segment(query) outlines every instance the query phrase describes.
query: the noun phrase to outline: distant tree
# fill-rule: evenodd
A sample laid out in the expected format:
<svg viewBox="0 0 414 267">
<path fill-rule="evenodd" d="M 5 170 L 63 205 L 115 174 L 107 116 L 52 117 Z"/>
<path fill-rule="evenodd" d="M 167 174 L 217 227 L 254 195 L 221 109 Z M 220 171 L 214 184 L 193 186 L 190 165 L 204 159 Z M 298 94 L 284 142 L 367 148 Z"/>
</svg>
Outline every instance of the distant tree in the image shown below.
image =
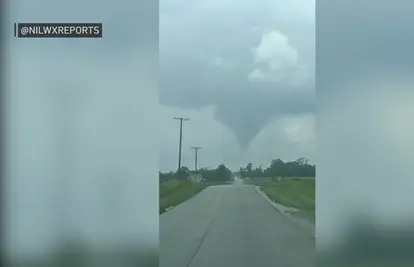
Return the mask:
<svg viewBox="0 0 414 267">
<path fill-rule="evenodd" d="M 308 164 L 309 160 L 303 157 L 302 158 L 298 158 L 296 161 L 299 165 L 303 166 Z"/>
<path fill-rule="evenodd" d="M 159 172 L 159 179 L 161 183 L 164 182 L 171 180 L 173 180 L 175 177 L 175 173 L 172 172 L 164 173 Z"/>
<path fill-rule="evenodd" d="M 182 166 L 178 172 L 177 170 L 176 177 L 178 179 L 188 179 L 190 175 L 190 171 L 188 167 L 184 166 Z"/>
<path fill-rule="evenodd" d="M 270 166 L 265 170 L 266 176 L 281 177 L 315 177 L 315 165 L 310 165 L 308 159 L 302 157 L 292 162 L 284 162 L 280 159 L 272 160 Z"/>
<path fill-rule="evenodd" d="M 264 174 L 262 166 L 258 166 L 260 167 L 256 167 L 252 172 L 252 175 L 250 176 L 255 177 L 263 177 Z"/>
<path fill-rule="evenodd" d="M 276 159 L 272 160 L 268 168 L 264 169 L 261 165 L 254 168 L 252 163 L 248 163 L 244 168 L 240 166 L 239 173 L 241 178 L 252 177 L 250 178 L 270 177 L 274 178 L 281 177 L 315 177 L 315 165 L 310 164 L 307 158 L 302 157 L 294 161 L 289 161 L 285 162 L 280 159 Z M 216 169 L 200 168 L 197 173 L 201 174 L 206 181 L 228 181 L 233 179 L 233 174 L 231 170 L 227 168 L 224 164 L 220 164 Z M 159 173 L 160 179 L 161 182 L 176 178 L 183 179 L 188 179 L 190 174 L 192 173 L 187 167 L 183 166 L 179 172 L 175 173 L 172 172 L 168 173 Z"/>
<path fill-rule="evenodd" d="M 271 176 L 278 177 L 282 177 L 286 175 L 286 170 L 285 163 L 280 159 L 275 159 L 277 160 L 272 160 L 270 165 L 268 169 L 267 170 L 267 174 L 268 172 Z"/>
<path fill-rule="evenodd" d="M 227 168 L 224 164 L 220 164 L 216 169 L 209 169 L 205 168 L 199 169 L 199 172 L 203 177 L 206 181 L 213 182 L 221 182 L 228 181 L 232 179 L 233 179 L 233 174 L 231 170 Z"/>
<path fill-rule="evenodd" d="M 222 164 L 218 166 L 216 170 L 216 173 L 218 181 L 230 181 L 232 179 L 233 175 L 232 176 L 232 171 L 229 169 L 223 164 Z"/>
</svg>

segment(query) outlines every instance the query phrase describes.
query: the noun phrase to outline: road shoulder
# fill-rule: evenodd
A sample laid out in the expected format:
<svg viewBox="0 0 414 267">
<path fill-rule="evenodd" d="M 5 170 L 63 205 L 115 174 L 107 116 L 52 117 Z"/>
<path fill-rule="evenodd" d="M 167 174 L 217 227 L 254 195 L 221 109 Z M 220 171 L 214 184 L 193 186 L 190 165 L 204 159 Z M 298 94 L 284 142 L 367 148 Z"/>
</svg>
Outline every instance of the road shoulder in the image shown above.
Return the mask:
<svg viewBox="0 0 414 267">
<path fill-rule="evenodd" d="M 311 223 L 307 220 L 303 218 L 300 218 L 296 216 L 295 216 L 291 214 L 299 211 L 299 210 L 295 208 L 285 206 L 275 202 L 270 199 L 265 192 L 261 190 L 260 186 L 254 186 L 253 184 L 253 186 L 258 194 L 263 197 L 263 199 L 269 203 L 274 209 L 302 228 L 310 232 L 310 233 L 314 238 L 315 236 L 315 225 Z"/>
</svg>

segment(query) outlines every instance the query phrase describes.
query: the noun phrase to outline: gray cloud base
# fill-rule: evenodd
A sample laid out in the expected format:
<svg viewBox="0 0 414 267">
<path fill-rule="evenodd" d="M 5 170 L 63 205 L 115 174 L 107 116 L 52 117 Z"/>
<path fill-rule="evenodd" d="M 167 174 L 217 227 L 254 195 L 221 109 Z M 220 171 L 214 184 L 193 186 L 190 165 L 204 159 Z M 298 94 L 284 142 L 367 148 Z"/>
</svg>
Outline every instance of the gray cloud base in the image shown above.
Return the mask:
<svg viewBox="0 0 414 267">
<path fill-rule="evenodd" d="M 245 148 L 257 134 L 273 117 L 288 114 L 296 114 L 314 111 L 313 82 L 314 49 L 313 6 L 299 1 L 294 1 L 297 5 L 271 1 L 215 2 L 201 1 L 186 5 L 182 4 L 178 9 L 174 4 L 161 1 L 160 6 L 160 100 L 162 104 L 191 108 L 197 108 L 205 106 L 217 106 L 216 119 L 231 127 L 240 145 Z M 253 51 L 260 43 L 263 35 L 271 31 L 280 32 L 287 37 L 302 59 L 309 67 L 311 79 L 299 88 L 276 82 L 250 82 L 248 76 L 255 68 Z M 302 18 L 290 16 L 300 14 Z M 230 3 L 238 6 L 237 10 Z"/>
</svg>

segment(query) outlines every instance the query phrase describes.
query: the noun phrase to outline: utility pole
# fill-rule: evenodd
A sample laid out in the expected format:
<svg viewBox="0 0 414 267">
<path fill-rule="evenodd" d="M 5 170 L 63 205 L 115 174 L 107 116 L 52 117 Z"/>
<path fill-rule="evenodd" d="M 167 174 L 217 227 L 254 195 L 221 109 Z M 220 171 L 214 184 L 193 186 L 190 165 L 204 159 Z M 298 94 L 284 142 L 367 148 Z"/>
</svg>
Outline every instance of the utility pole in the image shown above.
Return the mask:
<svg viewBox="0 0 414 267">
<path fill-rule="evenodd" d="M 183 121 L 187 121 L 191 120 L 189 118 L 175 117 L 173 118 L 180 121 L 180 127 L 179 144 L 179 149 L 178 166 L 178 172 L 177 170 L 178 175 L 180 175 L 181 163 L 181 158 L 182 142 L 182 129 Z"/>
<path fill-rule="evenodd" d="M 197 166 L 198 160 L 198 150 L 203 148 L 201 147 L 190 147 L 195 150 L 195 171 L 196 173 L 198 169 L 197 168 L 198 164 Z"/>
</svg>

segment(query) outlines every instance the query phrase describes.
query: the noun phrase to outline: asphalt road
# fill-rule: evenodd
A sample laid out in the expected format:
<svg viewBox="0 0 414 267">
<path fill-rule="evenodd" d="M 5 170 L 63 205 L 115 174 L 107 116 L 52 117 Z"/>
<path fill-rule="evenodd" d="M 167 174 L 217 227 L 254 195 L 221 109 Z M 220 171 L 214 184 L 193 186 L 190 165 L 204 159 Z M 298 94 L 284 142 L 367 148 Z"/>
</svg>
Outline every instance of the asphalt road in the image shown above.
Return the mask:
<svg viewBox="0 0 414 267">
<path fill-rule="evenodd" d="M 223 186 L 213 186 L 206 189 L 191 199 L 160 216 L 160 267 L 166 267 L 311 267 L 316 266 L 314 239 L 308 231 L 299 227 L 274 209 L 252 186 L 236 184 Z"/>
</svg>

